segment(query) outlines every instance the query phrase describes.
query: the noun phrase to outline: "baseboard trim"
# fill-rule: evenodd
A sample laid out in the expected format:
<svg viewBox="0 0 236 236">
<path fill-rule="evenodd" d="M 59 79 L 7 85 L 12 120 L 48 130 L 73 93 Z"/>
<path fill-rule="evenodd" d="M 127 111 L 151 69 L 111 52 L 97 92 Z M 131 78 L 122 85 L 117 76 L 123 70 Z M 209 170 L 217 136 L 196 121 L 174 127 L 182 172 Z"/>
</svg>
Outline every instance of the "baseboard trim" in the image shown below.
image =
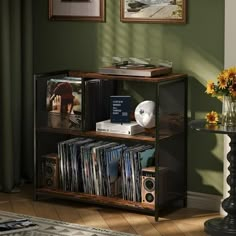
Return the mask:
<svg viewBox="0 0 236 236">
<path fill-rule="evenodd" d="M 187 207 L 190 208 L 195 208 L 209 210 L 216 211 L 220 211 L 220 207 L 222 198 L 222 196 L 209 194 L 194 192 L 188 191 L 187 194 Z"/>
</svg>

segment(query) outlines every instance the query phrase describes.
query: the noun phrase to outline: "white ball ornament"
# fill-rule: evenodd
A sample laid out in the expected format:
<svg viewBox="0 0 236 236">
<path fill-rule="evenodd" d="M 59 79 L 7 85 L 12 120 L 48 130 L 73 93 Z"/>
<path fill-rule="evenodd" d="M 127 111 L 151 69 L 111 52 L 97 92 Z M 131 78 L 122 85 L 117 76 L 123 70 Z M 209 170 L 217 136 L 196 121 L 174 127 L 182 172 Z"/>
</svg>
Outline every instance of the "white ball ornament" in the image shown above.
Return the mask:
<svg viewBox="0 0 236 236">
<path fill-rule="evenodd" d="M 144 101 L 139 104 L 138 105 L 135 110 L 135 112 L 134 114 L 136 122 L 141 126 L 145 128 L 151 128 L 155 127 L 155 103 L 156 102 L 147 100 L 148 101 Z"/>
</svg>

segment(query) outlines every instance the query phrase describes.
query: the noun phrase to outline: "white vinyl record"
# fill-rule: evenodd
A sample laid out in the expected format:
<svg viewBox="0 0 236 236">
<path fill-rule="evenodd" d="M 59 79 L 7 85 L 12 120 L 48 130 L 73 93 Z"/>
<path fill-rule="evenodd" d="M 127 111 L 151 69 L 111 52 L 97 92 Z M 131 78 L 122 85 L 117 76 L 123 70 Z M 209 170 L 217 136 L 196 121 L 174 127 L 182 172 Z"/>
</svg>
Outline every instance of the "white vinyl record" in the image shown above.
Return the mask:
<svg viewBox="0 0 236 236">
<path fill-rule="evenodd" d="M 136 122 L 141 126 L 145 128 L 151 128 L 155 127 L 155 103 L 156 102 L 147 100 L 148 101 L 144 101 L 140 103 L 139 103 L 135 110 L 135 114 L 134 112 Z"/>
</svg>

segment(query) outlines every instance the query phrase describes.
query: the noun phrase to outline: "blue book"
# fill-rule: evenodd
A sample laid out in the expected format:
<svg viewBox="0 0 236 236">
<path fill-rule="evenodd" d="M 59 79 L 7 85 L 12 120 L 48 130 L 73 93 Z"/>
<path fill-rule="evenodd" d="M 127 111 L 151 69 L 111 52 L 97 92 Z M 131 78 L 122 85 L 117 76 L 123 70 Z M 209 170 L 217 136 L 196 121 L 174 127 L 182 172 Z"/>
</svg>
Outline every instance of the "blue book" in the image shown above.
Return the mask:
<svg viewBox="0 0 236 236">
<path fill-rule="evenodd" d="M 130 122 L 131 108 L 131 97 L 129 96 L 110 96 L 110 117 L 111 123 L 128 123 Z"/>
</svg>

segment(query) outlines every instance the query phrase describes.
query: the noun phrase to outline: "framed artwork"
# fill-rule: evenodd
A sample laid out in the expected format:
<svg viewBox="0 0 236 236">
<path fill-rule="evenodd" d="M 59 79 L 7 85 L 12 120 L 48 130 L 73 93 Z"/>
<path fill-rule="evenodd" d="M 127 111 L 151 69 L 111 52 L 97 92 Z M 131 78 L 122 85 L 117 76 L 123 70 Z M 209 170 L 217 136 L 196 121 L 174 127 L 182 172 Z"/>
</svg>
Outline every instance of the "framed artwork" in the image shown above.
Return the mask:
<svg viewBox="0 0 236 236">
<path fill-rule="evenodd" d="M 156 23 L 186 23 L 186 0 L 120 0 L 120 16 L 122 22 L 135 22 Z"/>
<path fill-rule="evenodd" d="M 104 22 L 105 20 L 105 0 L 48 0 L 49 2 L 49 19 L 52 20 L 74 20 L 89 21 L 93 21 Z"/>
</svg>

